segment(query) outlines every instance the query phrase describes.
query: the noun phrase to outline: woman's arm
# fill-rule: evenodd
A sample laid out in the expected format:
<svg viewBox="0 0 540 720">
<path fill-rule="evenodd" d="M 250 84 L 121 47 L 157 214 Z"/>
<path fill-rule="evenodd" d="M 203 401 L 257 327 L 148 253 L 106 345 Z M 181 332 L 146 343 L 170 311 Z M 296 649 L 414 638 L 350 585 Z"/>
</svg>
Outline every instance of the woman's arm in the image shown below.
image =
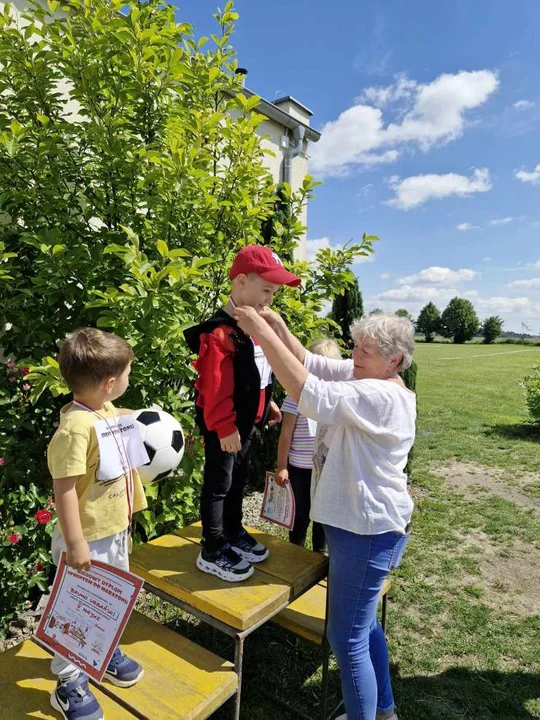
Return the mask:
<svg viewBox="0 0 540 720">
<path fill-rule="evenodd" d="M 303 364 L 305 359 L 306 351 L 299 340 L 291 333 L 281 316 L 267 307 L 259 314 L 270 326 L 284 344 L 297 359 Z"/>
<path fill-rule="evenodd" d="M 302 363 L 284 343 L 266 321 L 252 307 L 236 307 L 233 314 L 240 328 L 247 334 L 256 338 L 260 345 L 275 375 L 289 396 L 297 403 L 309 373 L 305 368 Z"/>
</svg>

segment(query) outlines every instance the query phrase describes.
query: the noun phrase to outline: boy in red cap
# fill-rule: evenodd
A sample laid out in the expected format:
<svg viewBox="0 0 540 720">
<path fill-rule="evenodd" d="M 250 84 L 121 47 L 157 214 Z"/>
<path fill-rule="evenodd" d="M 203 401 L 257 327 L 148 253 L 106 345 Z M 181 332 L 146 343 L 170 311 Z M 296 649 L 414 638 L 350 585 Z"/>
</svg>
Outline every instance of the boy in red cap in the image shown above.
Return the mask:
<svg viewBox="0 0 540 720">
<path fill-rule="evenodd" d="M 234 308 L 240 306 L 252 306 L 259 312 L 271 304 L 274 295 L 281 285 L 298 286 L 302 280 L 286 270 L 278 256 L 268 246 L 248 245 L 237 254 L 229 274 L 232 284 L 231 298 L 227 306 L 202 323 L 185 331 L 185 337 L 190 349 L 199 356 L 194 365 L 199 375 L 196 385 L 196 420 L 204 439 L 205 459 L 201 506 L 201 516 L 203 533 L 202 550 L 197 560 L 197 568 L 229 582 L 243 581 L 253 574 L 252 564 L 268 558 L 268 550 L 245 531 L 242 525 L 242 504 L 244 487 L 247 478 L 249 448 L 255 431 L 269 423 L 274 424 L 281 419 L 279 410 L 271 398 L 273 379 L 271 369 L 257 341 L 242 332 L 233 318 Z"/>
</svg>

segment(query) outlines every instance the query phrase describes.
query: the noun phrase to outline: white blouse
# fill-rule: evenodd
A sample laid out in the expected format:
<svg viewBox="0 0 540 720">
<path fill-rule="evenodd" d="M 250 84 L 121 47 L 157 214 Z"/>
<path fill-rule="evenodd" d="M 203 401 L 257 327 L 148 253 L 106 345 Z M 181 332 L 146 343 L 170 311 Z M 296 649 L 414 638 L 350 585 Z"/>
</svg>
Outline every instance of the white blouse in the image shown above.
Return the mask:
<svg viewBox="0 0 540 720">
<path fill-rule="evenodd" d="M 315 521 L 364 535 L 379 534 L 391 531 L 403 533 L 411 518 L 414 504 L 407 490 L 407 479 L 404 469 L 415 438 L 416 395 L 392 381 L 374 379 L 354 380 L 352 360 L 337 360 L 306 352 L 305 366 L 309 373 L 299 401 L 299 409 L 302 414 L 319 422 L 315 445 L 311 492 L 311 518 Z"/>
</svg>

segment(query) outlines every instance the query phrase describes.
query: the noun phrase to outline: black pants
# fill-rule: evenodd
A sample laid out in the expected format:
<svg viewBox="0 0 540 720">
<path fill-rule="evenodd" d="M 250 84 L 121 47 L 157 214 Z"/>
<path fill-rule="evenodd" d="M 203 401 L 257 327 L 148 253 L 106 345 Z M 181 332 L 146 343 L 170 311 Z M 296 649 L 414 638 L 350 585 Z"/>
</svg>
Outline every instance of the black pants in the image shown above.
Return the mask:
<svg viewBox="0 0 540 720">
<path fill-rule="evenodd" d="M 254 431 L 243 439 L 241 452 L 234 453 L 222 452 L 217 432 L 204 433 L 205 460 L 201 501 L 201 511 L 202 531 L 205 547 L 210 552 L 219 551 L 227 541 L 237 538 L 242 529 L 242 508 L 244 488 L 247 480 L 249 463 L 249 451 Z"/>
<path fill-rule="evenodd" d="M 310 520 L 310 512 L 311 500 L 310 496 L 311 486 L 311 469 L 299 468 L 289 464 L 288 468 L 289 472 L 289 480 L 291 484 L 295 499 L 296 514 L 293 528 L 289 533 L 289 538 L 290 542 L 304 547 Z M 314 551 L 319 552 L 323 552 L 326 547 L 326 541 L 323 527 L 320 523 L 313 522 L 312 535 L 312 546 Z"/>
</svg>

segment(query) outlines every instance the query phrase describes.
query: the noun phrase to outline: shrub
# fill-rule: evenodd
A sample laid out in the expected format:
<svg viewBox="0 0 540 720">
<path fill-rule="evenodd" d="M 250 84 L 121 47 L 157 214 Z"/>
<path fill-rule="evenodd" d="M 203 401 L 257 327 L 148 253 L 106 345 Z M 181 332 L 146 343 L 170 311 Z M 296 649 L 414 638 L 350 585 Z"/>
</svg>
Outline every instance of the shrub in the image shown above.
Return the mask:
<svg viewBox="0 0 540 720">
<path fill-rule="evenodd" d="M 66 389 L 58 375 L 57 342 L 77 326 L 97 326 L 116 333 L 128 341 L 135 353 L 130 389 L 121 402 L 127 407 L 146 407 L 155 401 L 177 416 L 188 436 L 182 475 L 148 489 L 150 507 L 136 516 L 138 537 L 145 539 L 181 525 L 185 517 L 196 513 L 201 474 L 201 442 L 194 431 L 192 358 L 183 339 L 183 329 L 211 313 L 228 297 L 227 269 L 235 253 L 247 243 L 264 240 L 285 257 L 290 257 L 304 229 L 298 218 L 315 185 L 309 176 L 297 193 L 284 184 L 276 196 L 256 130 L 264 118 L 255 112 L 259 98 L 245 96 L 234 73 L 236 62 L 230 41 L 237 15 L 230 1 L 216 16 L 219 31 L 211 41 L 194 39 L 190 25 L 175 21 L 175 9 L 156 0 L 143 3 L 102 0 L 67 0 L 56 16 L 57 3 L 31 5 L 25 29 L 11 21 L 8 6 L 0 13 L 0 302 L 0 345 L 10 364 L 0 382 L 0 457 L 5 458 L 0 470 L 3 527 L 26 527 L 51 491 L 44 456 Z M 276 304 L 303 341 L 327 328 L 329 322 L 320 316 L 324 304 L 352 280 L 350 266 L 356 256 L 370 252 L 372 237 L 339 251 L 321 250 L 315 266 L 297 262 L 293 268 L 304 280 L 302 291 L 283 290 Z M 25 566 L 20 566 L 9 543 L 3 546 L 0 562 L 18 590 L 0 600 L 0 618 L 13 611 L 14 600 L 24 601 L 34 551 L 22 541 L 14 546 Z M 281 221 L 267 226 L 277 204 L 287 204 L 287 233 Z M 22 367 L 34 369 L 23 381 Z"/>
<path fill-rule="evenodd" d="M 530 375 L 525 376 L 523 380 L 520 384 L 524 390 L 526 403 L 528 410 L 531 422 L 536 425 L 540 425 L 540 364 L 534 365 Z"/>
</svg>

